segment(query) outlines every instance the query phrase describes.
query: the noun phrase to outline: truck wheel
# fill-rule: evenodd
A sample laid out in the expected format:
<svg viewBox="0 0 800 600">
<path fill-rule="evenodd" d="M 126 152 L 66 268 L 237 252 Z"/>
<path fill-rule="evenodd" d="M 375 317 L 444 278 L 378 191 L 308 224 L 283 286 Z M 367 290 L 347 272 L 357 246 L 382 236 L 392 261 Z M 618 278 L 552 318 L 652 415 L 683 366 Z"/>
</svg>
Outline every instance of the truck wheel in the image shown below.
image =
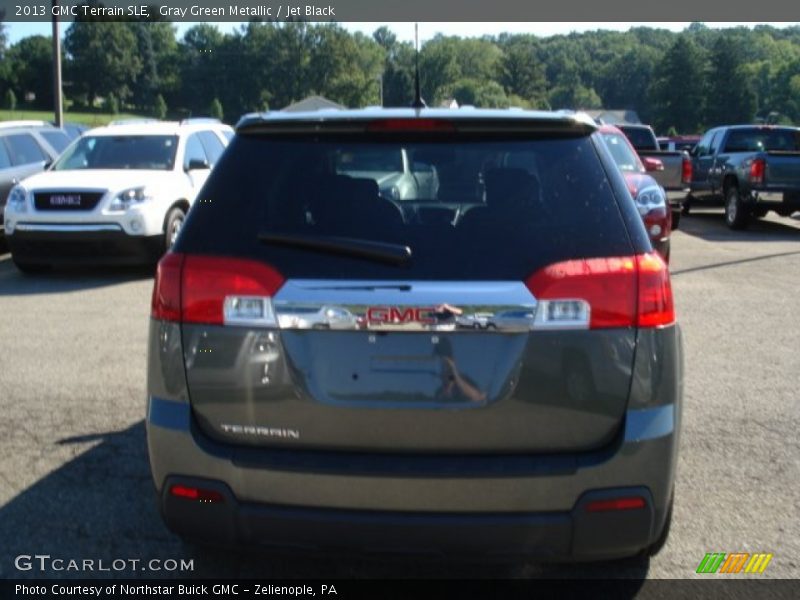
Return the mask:
<svg viewBox="0 0 800 600">
<path fill-rule="evenodd" d="M 725 193 L 725 219 L 729 228 L 736 230 L 744 229 L 748 226 L 749 216 L 748 208 L 743 205 L 738 187 L 730 184 Z"/>
<path fill-rule="evenodd" d="M 185 219 L 185 213 L 180 207 L 174 207 L 169 212 L 165 221 L 165 241 L 164 246 L 165 252 L 169 251 L 173 246 L 183 224 Z"/>
<path fill-rule="evenodd" d="M 683 201 L 681 207 L 681 213 L 684 215 L 689 215 L 691 210 L 691 205 L 692 199 L 691 195 L 687 195 L 687 197 Z"/>
</svg>

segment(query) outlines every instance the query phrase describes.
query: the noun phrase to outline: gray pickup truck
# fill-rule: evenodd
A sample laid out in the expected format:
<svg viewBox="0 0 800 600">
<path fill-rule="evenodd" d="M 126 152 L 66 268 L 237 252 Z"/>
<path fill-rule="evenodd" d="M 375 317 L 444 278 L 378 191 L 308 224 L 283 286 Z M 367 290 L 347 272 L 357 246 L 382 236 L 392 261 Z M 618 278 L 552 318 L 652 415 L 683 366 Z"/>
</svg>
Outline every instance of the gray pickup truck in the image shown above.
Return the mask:
<svg viewBox="0 0 800 600">
<path fill-rule="evenodd" d="M 708 131 L 692 151 L 692 173 L 691 192 L 685 208 L 686 213 L 693 204 L 724 205 L 727 225 L 733 229 L 744 229 L 752 217 L 762 218 L 770 209 L 785 217 L 800 209 L 800 128 L 757 125 L 720 126 Z"/>
<path fill-rule="evenodd" d="M 689 185 L 692 178 L 691 170 L 692 166 L 689 154 L 683 150 L 673 151 L 662 150 L 653 129 L 649 125 L 631 124 L 616 125 L 628 138 L 636 150 L 649 173 L 666 191 L 668 200 L 672 209 L 672 229 L 678 228 L 682 207 L 689 191 Z"/>
</svg>

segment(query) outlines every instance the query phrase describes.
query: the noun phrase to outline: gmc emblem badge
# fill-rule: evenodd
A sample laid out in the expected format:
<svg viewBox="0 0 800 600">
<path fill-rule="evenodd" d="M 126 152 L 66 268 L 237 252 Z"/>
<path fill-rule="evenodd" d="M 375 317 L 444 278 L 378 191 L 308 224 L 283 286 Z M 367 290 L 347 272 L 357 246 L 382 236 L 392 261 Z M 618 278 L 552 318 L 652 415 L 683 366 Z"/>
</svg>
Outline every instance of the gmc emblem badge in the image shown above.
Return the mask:
<svg viewBox="0 0 800 600">
<path fill-rule="evenodd" d="M 50 198 L 50 206 L 81 206 L 81 199 L 80 195 L 51 195 Z"/>
<path fill-rule="evenodd" d="M 416 322 L 426 324 L 435 324 L 436 320 L 435 316 L 436 311 L 435 307 L 406 307 L 375 306 L 367 308 L 366 317 L 367 323 L 375 323 L 398 324 Z"/>
</svg>

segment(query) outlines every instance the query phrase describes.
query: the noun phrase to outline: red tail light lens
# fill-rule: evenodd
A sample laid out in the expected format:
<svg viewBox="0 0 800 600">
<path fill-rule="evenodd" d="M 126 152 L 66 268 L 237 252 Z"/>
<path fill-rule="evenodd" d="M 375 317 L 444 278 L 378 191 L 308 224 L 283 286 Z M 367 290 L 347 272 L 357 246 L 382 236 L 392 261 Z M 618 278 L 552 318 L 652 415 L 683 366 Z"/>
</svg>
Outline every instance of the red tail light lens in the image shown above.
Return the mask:
<svg viewBox="0 0 800 600">
<path fill-rule="evenodd" d="M 151 316 L 155 319 L 170 321 L 181 321 L 181 272 L 184 258 L 182 254 L 168 253 L 159 261 L 156 274 L 151 306 Z"/>
<path fill-rule="evenodd" d="M 645 508 L 647 502 L 641 497 L 626 497 L 607 500 L 592 501 L 586 505 L 586 512 L 602 512 L 640 509 Z"/>
<path fill-rule="evenodd" d="M 766 163 L 764 159 L 760 158 L 755 160 L 751 163 L 750 170 L 750 179 L 751 183 L 758 184 L 763 184 L 764 182 Z"/>
<path fill-rule="evenodd" d="M 656 252 L 637 256 L 569 260 L 548 266 L 529 277 L 525 284 L 539 301 L 581 300 L 588 303 L 590 312 L 589 329 L 624 327 L 659 327 L 669 325 L 675 322 L 674 308 L 668 269 L 662 258 Z"/>
<path fill-rule="evenodd" d="M 207 503 L 219 503 L 224 502 L 224 496 L 218 491 L 179 485 L 173 485 L 170 489 L 171 496 Z"/>
<path fill-rule="evenodd" d="M 691 160 L 688 158 L 683 158 L 682 165 L 682 171 L 681 179 L 682 183 L 686 184 L 691 183 L 693 173 Z"/>
<path fill-rule="evenodd" d="M 647 328 L 661 327 L 673 324 L 675 320 L 674 304 L 668 268 L 661 256 L 655 253 L 637 256 L 638 270 L 638 303 L 637 326 Z"/>
<path fill-rule="evenodd" d="M 243 259 L 175 254 L 171 253 L 165 256 L 159 264 L 153 295 L 152 318 L 174 321 L 213 324 L 224 324 L 226 300 L 241 304 L 232 308 L 244 310 L 260 307 L 259 301 L 271 298 L 284 283 L 284 279 L 275 269 L 261 262 Z"/>
<path fill-rule="evenodd" d="M 573 260 L 557 263 L 544 268 L 533 275 L 525 283 L 538 300 L 580 299 L 586 301 L 590 307 L 590 329 L 633 326 L 636 308 L 636 262 L 634 257 L 620 257 L 618 258 L 598 258 Z"/>
<path fill-rule="evenodd" d="M 284 279 L 276 270 L 260 262 L 242 259 L 188 255 L 184 262 L 182 282 L 182 320 L 186 322 L 220 324 L 224 323 L 224 306 L 226 297 L 272 297 L 284 283 Z"/>
<path fill-rule="evenodd" d="M 367 132 L 455 132 L 455 126 L 450 122 L 446 120 L 421 118 L 417 119 L 381 119 L 370 122 L 367 127 Z"/>
</svg>

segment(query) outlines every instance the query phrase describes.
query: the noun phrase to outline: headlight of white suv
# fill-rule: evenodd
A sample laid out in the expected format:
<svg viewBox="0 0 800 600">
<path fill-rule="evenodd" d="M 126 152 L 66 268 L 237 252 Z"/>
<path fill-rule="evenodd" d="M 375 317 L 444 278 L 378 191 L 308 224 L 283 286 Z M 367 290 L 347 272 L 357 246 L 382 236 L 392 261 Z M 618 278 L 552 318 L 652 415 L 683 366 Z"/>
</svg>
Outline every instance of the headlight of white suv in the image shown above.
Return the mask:
<svg viewBox="0 0 800 600">
<path fill-rule="evenodd" d="M 127 210 L 133 206 L 151 199 L 152 195 L 148 193 L 147 189 L 144 187 L 138 187 L 125 190 L 117 194 L 113 199 L 108 208 L 113 211 L 123 211 Z"/>
<path fill-rule="evenodd" d="M 20 185 L 16 185 L 11 190 L 8 197 L 7 202 L 8 207 L 13 211 L 19 213 L 27 212 L 27 207 L 28 191 Z"/>
</svg>

